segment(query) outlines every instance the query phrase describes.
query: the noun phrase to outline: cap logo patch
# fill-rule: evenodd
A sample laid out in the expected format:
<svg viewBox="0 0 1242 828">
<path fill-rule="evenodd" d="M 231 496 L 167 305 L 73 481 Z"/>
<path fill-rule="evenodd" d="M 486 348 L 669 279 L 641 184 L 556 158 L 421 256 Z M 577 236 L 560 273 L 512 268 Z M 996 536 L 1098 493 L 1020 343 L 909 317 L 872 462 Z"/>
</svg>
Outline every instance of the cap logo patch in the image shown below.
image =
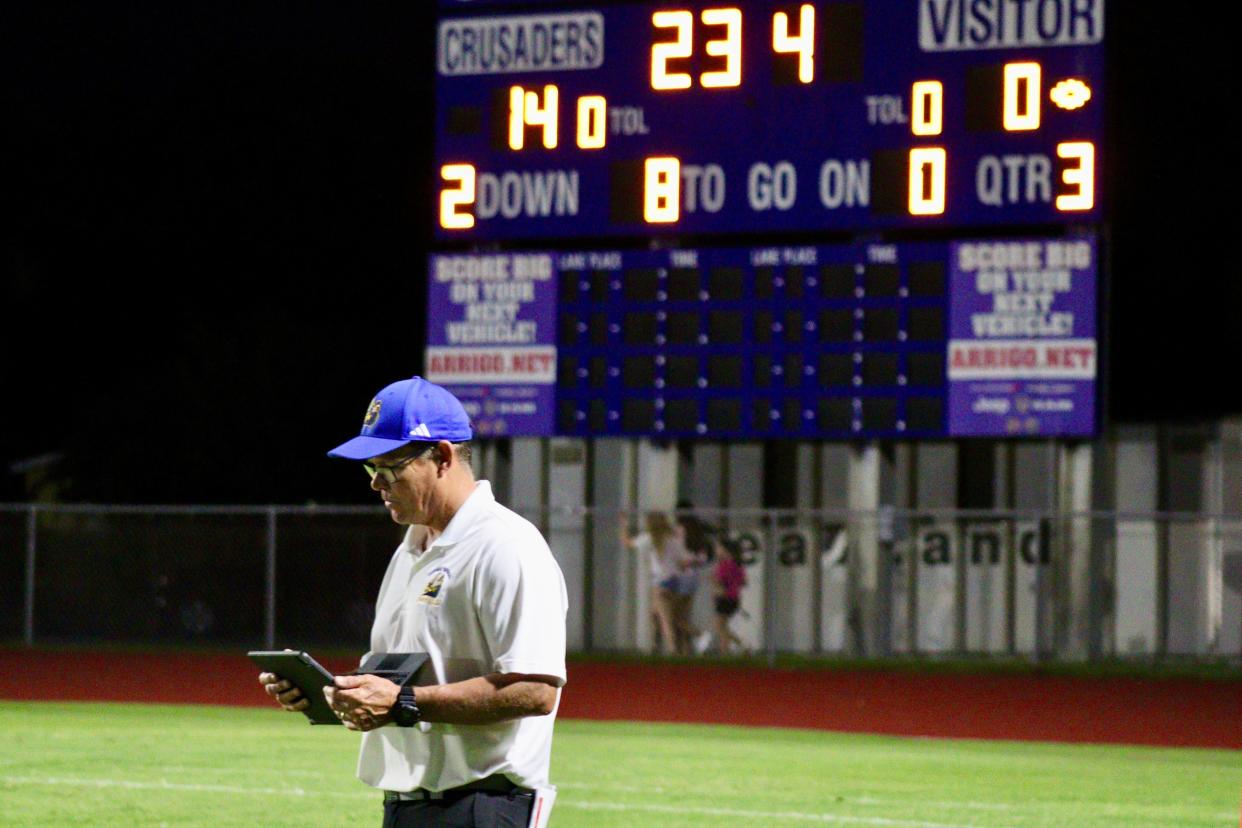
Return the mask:
<svg viewBox="0 0 1242 828">
<path fill-rule="evenodd" d="M 374 424 L 378 418 L 381 408 L 381 401 L 378 399 L 374 399 L 368 408 L 364 417 L 363 426 L 366 427 Z"/>
<path fill-rule="evenodd" d="M 430 438 L 430 431 L 425 423 L 419 423 L 415 428 L 410 431 L 410 437 L 417 437 Z"/>
</svg>

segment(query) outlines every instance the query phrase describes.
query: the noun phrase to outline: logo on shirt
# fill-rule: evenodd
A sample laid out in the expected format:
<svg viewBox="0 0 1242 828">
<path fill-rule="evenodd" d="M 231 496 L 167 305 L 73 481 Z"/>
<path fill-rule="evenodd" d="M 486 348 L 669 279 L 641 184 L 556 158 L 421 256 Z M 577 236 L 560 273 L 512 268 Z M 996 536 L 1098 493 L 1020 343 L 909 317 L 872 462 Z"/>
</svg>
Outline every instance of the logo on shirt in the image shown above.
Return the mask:
<svg viewBox="0 0 1242 828">
<path fill-rule="evenodd" d="M 442 591 L 451 574 L 449 569 L 442 567 L 432 570 L 422 593 L 418 598 L 418 602 L 437 607 L 442 601 Z"/>
</svg>

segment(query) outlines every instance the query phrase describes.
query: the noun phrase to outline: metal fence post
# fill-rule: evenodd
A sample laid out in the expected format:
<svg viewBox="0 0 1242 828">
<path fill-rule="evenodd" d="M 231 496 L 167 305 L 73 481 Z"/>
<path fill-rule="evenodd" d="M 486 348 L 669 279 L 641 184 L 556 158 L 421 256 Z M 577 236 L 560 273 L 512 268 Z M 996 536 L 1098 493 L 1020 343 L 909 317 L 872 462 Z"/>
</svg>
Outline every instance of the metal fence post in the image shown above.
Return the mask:
<svg viewBox="0 0 1242 828">
<path fill-rule="evenodd" d="M 920 562 L 919 526 L 911 526 L 908 535 L 907 548 L 903 557 L 905 561 L 906 621 L 904 633 L 905 639 L 905 650 L 908 655 L 917 655 L 919 651 L 919 574 Z M 930 519 L 929 524 L 934 526 L 934 519 Z"/>
<path fill-rule="evenodd" d="M 1047 623 L 1047 615 L 1046 598 L 1048 574 L 1044 569 L 1051 568 L 1062 553 L 1059 544 L 1054 548 L 1054 533 L 1052 517 L 1046 515 L 1040 518 L 1037 552 L 1037 562 L 1034 568 L 1034 576 L 1035 584 L 1033 650 L 1032 660 L 1037 663 L 1045 660 L 1046 650 L 1046 642 L 1045 627 Z M 1048 545 L 1048 561 L 1044 560 L 1044 543 Z"/>
<path fill-rule="evenodd" d="M 31 504 L 27 513 L 26 562 L 24 593 L 23 639 L 26 646 L 33 646 L 34 640 L 35 571 L 37 552 L 37 520 L 38 506 Z"/>
<path fill-rule="evenodd" d="M 595 632 L 595 591 L 594 580 L 595 558 L 595 536 L 596 528 L 595 507 L 592 505 L 585 508 L 583 519 L 583 611 L 582 615 L 583 635 L 582 648 L 588 652 L 594 650 Z"/>
<path fill-rule="evenodd" d="M 957 655 L 964 655 L 968 650 L 968 587 L 967 583 L 968 573 L 966 561 L 971 538 L 967 522 L 960 519 L 954 522 L 954 530 L 958 540 L 957 553 L 954 557 L 954 649 Z M 988 648 L 985 642 L 984 649 Z"/>
<path fill-rule="evenodd" d="M 1005 653 L 1011 657 L 1017 655 L 1017 627 L 1016 620 L 1018 579 L 1017 575 L 1018 543 L 1017 513 L 1012 511 L 1006 522 L 1005 585 Z M 1037 556 L 1039 551 L 1037 546 Z"/>
<path fill-rule="evenodd" d="M 277 513 L 276 507 L 269 507 L 267 511 L 265 601 L 265 646 L 269 649 L 275 649 L 276 595 Z"/>
<path fill-rule="evenodd" d="M 1218 520 L 1214 515 L 1208 518 L 1208 528 L 1210 559 L 1208 607 L 1211 626 L 1207 642 L 1207 651 L 1212 654 L 1220 654 L 1220 649 L 1223 625 L 1223 601 L 1224 595 L 1223 572 L 1224 564 L 1223 541 Z"/>
<path fill-rule="evenodd" d="M 764 605 L 763 637 L 768 667 L 774 667 L 776 663 L 775 611 L 776 607 L 776 568 L 777 556 L 775 546 L 775 525 L 777 518 L 770 513 L 766 515 L 764 567 Z"/>
<path fill-rule="evenodd" d="M 812 625 L 811 635 L 812 651 L 816 654 L 820 654 L 824 651 L 823 632 L 823 575 L 825 544 L 825 522 L 817 508 L 811 512 L 812 526 L 812 546 L 807 557 L 811 565 L 812 595 L 811 617 Z M 818 458 L 818 446 L 816 450 Z"/>
</svg>

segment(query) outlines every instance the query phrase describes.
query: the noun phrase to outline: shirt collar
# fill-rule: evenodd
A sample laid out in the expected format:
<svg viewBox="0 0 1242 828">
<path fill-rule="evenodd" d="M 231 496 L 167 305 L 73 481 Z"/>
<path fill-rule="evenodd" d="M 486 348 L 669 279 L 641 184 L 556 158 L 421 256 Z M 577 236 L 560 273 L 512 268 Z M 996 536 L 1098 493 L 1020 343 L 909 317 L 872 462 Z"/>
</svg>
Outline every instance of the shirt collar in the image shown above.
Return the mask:
<svg viewBox="0 0 1242 828">
<path fill-rule="evenodd" d="M 433 541 L 432 546 L 445 546 L 455 544 L 469 535 L 477 526 L 476 518 L 494 503 L 495 499 L 488 481 L 479 479 L 473 491 L 462 504 L 450 520 L 442 533 Z"/>
<path fill-rule="evenodd" d="M 403 546 L 405 551 L 417 559 L 425 551 L 425 546 L 428 546 L 426 539 L 429 531 L 427 526 L 420 524 L 413 524 L 408 526 L 403 540 Z"/>
</svg>

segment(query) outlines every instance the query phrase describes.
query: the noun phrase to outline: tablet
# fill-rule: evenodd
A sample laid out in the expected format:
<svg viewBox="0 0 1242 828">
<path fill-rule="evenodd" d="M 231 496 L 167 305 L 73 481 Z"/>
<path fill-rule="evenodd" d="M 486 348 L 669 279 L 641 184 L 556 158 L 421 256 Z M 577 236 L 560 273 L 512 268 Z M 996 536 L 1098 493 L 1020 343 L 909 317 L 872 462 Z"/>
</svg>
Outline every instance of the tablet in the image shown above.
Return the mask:
<svg viewBox="0 0 1242 828">
<path fill-rule="evenodd" d="M 304 713 L 311 724 L 342 724 L 325 699 L 322 688 L 333 683 L 333 675 L 306 653 L 301 651 L 284 650 L 280 651 L 249 651 L 247 656 L 265 671 L 273 673 L 289 681 L 300 690 L 311 705 L 300 712 Z"/>
</svg>

